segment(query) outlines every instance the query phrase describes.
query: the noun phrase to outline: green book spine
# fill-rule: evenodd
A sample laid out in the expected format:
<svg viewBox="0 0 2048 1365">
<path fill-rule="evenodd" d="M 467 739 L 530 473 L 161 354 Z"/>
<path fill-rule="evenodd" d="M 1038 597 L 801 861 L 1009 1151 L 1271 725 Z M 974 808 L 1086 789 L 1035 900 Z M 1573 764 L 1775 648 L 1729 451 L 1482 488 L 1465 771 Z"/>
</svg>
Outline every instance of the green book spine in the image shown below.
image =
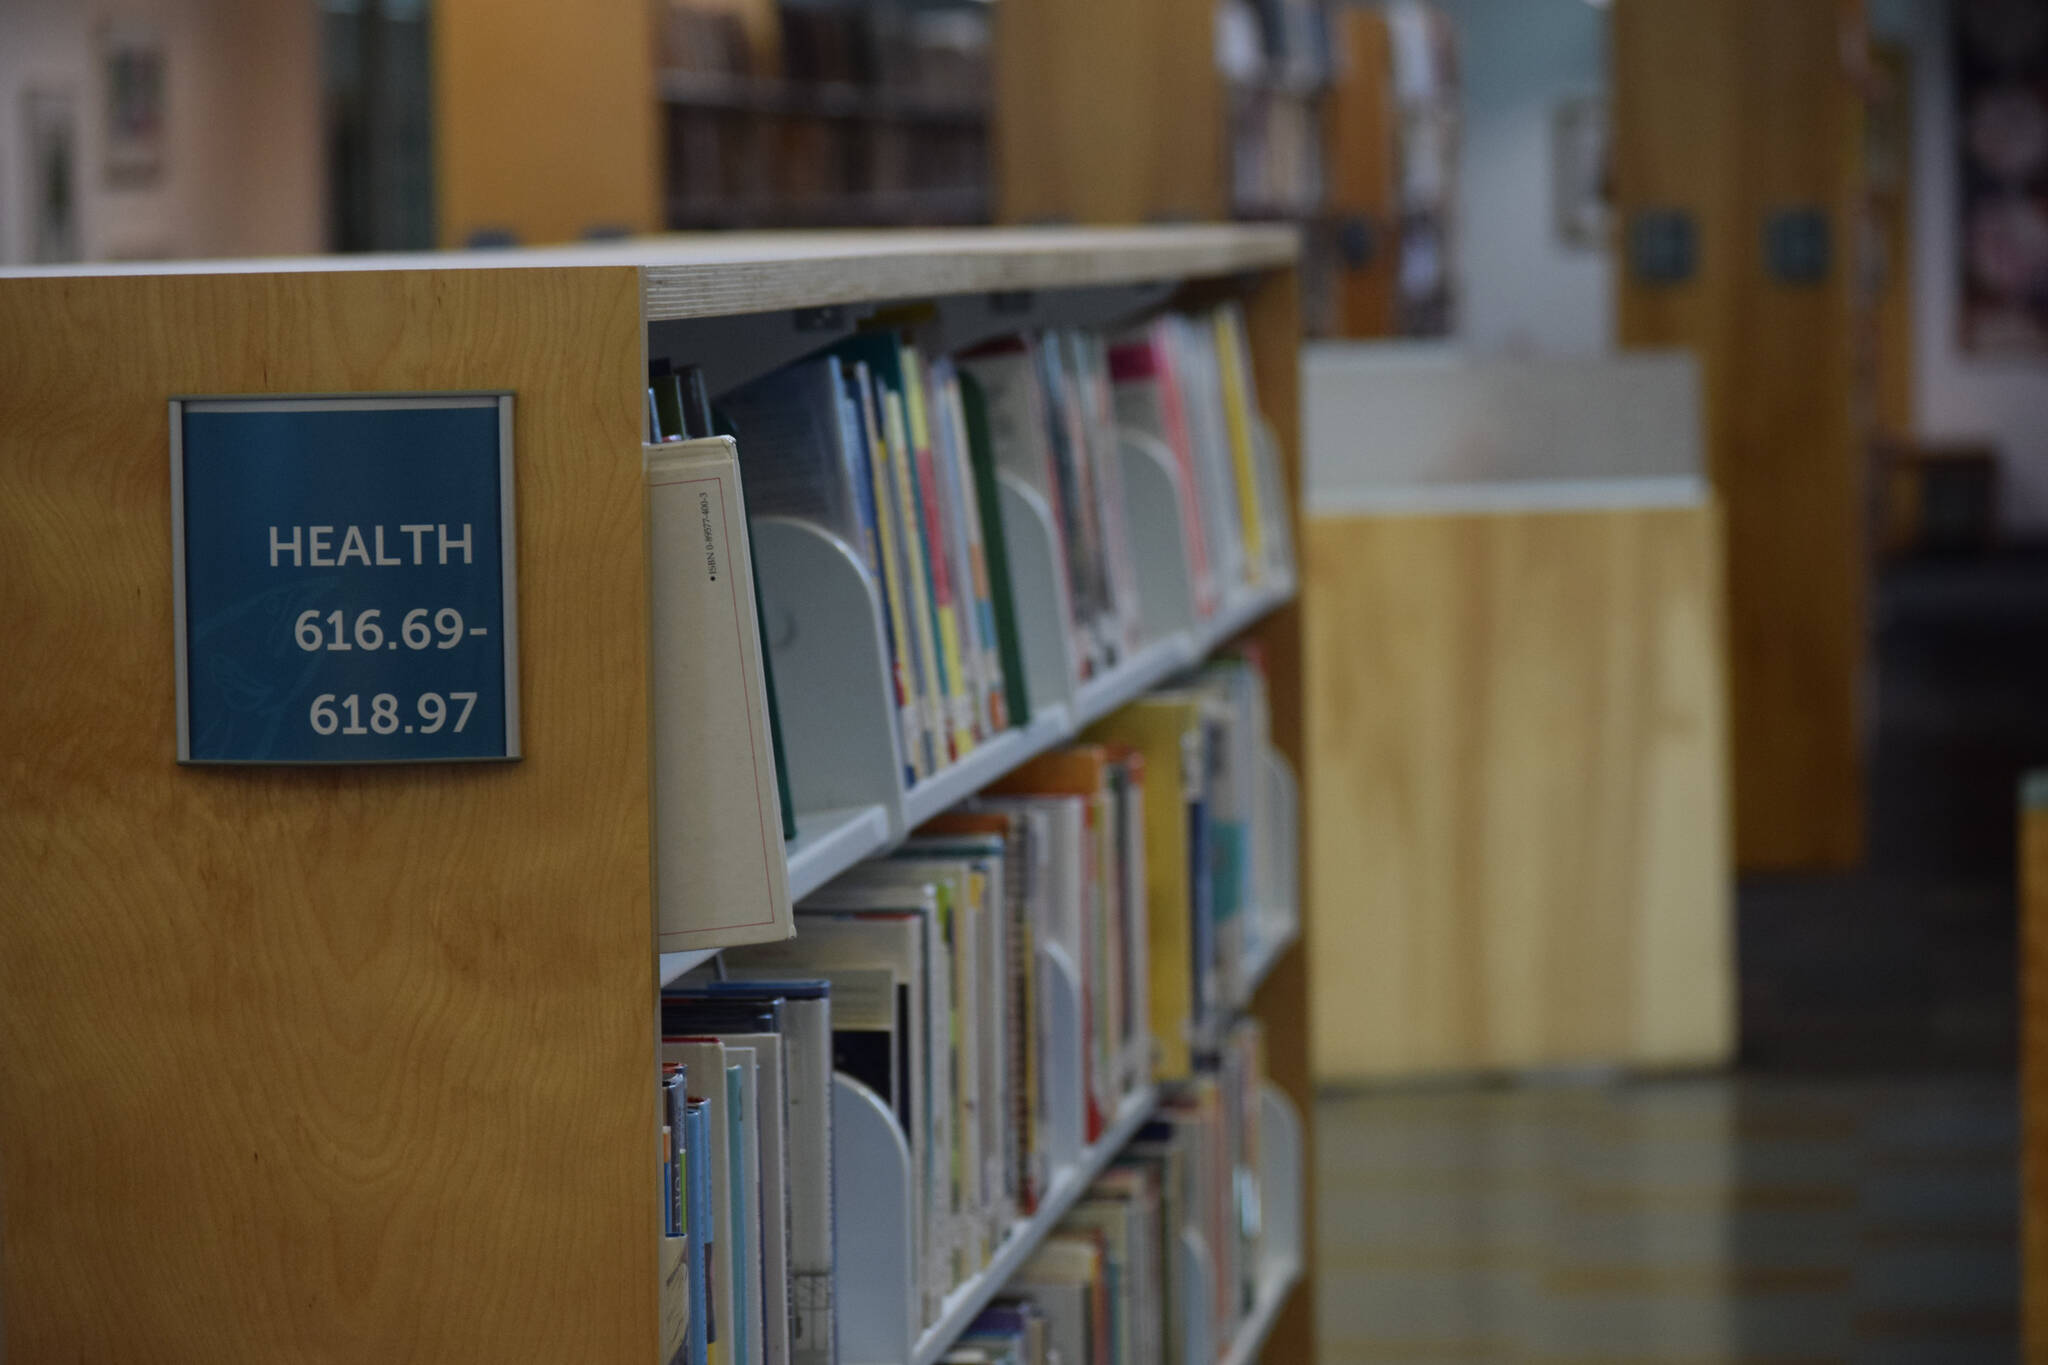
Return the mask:
<svg viewBox="0 0 2048 1365">
<path fill-rule="evenodd" d="M 751 524 L 751 507 L 748 542 L 750 566 L 755 586 L 755 600 L 764 682 L 771 735 L 771 744 L 783 834 L 786 842 L 794 842 L 797 837 L 797 826 L 789 782 L 787 763 L 764 604 Z M 731 423 L 719 412 L 715 422 L 717 434 L 737 436 Z M 741 446 L 742 466 L 744 471 L 744 446 Z"/>
<path fill-rule="evenodd" d="M 1009 722 L 1020 729 L 1030 723 L 1027 685 L 999 499 L 994 454 L 984 390 L 976 377 L 963 371 L 958 374 L 977 500 L 980 508 L 993 607 Z"/>
</svg>

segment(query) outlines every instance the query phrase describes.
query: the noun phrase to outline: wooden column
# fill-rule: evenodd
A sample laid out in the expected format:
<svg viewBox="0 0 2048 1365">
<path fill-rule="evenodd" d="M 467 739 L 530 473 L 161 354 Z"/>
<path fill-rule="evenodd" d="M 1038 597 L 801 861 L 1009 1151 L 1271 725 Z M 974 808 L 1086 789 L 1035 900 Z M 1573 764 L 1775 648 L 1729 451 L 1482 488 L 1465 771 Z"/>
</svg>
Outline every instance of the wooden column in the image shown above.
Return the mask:
<svg viewBox="0 0 2048 1365">
<path fill-rule="evenodd" d="M 664 221 L 658 194 L 662 176 L 653 69 L 652 18 L 647 0 L 435 0 L 432 15 L 436 233 L 443 246 L 462 246 L 480 231 L 510 232 L 521 245 L 574 241 L 595 230 L 656 231 Z"/>
<path fill-rule="evenodd" d="M 2024 782 L 2020 815 L 2021 978 L 2022 1236 L 2022 1326 L 2023 1358 L 2029 1365 L 2048 1365 L 2048 773 L 2035 772 Z"/>
<path fill-rule="evenodd" d="M 1622 264 L 1617 331 L 1623 346 L 1690 348 L 1704 367 L 1709 468 L 1725 510 L 1737 861 L 1744 868 L 1844 867 L 1859 859 L 1863 838 L 1863 770 L 1860 713 L 1866 634 L 1863 463 L 1854 416 L 1854 298 L 1860 212 L 1861 104 L 1848 59 L 1860 37 L 1860 0 L 1617 0 L 1613 13 L 1615 178 Z M 1684 279 L 1656 281 L 1639 268 L 1629 242 L 1659 215 L 1674 212 L 1693 224 L 1694 260 Z M 1774 267 L 1766 233 L 1816 214 L 1826 230 L 1822 256 L 1810 277 L 1787 278 Z"/>
<path fill-rule="evenodd" d="M 1223 83 L 1215 67 L 1211 7 L 1202 0 L 1026 0 L 995 6 L 995 113 L 992 151 L 996 221 L 1011 223 L 1062 222 L 1095 224 L 1215 220 L 1230 216 Z"/>
<path fill-rule="evenodd" d="M 646 1365 L 658 1353 L 654 965 L 649 853 L 646 601 L 639 452 L 645 377 L 636 269 L 528 269 L 0 279 L 0 701 L 9 747 L 0 802 L 0 1310 L 7 1360 L 269 1365 L 285 1361 L 546 1361 Z M 167 400 L 176 395 L 514 390 L 523 760 L 356 768 L 182 767 L 176 762 Z"/>
</svg>

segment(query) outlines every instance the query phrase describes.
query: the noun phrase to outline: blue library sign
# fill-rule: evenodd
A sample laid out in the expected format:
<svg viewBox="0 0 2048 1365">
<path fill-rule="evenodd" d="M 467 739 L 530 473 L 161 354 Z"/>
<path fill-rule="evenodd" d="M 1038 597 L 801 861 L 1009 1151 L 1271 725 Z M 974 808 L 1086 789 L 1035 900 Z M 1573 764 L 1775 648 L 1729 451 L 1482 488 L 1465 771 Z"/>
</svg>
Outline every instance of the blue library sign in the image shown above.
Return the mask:
<svg viewBox="0 0 2048 1365">
<path fill-rule="evenodd" d="M 170 404 L 179 761 L 189 763 L 341 764 L 508 759 L 520 757 L 511 395 L 460 395 L 181 399 Z"/>
</svg>

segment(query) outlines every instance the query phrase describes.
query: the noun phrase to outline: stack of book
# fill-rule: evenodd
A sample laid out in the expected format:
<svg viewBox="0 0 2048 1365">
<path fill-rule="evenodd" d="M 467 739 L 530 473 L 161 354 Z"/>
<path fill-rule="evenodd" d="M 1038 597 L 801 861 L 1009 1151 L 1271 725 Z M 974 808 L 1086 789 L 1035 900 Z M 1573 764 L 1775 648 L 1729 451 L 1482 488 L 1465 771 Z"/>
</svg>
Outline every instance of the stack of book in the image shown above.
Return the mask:
<svg viewBox="0 0 2048 1365">
<path fill-rule="evenodd" d="M 835 1357 L 831 1081 L 836 1047 L 830 985 L 823 980 L 792 980 L 763 984 L 710 982 L 664 992 L 661 1009 L 664 1231 L 663 1362 L 687 1365 L 829 1365 Z"/>
<path fill-rule="evenodd" d="M 1110 350 L 1115 419 L 1122 430 L 1156 441 L 1170 454 L 1178 471 L 1189 578 L 1198 619 L 1211 615 L 1223 602 L 1249 589 L 1285 579 L 1291 572 L 1292 546 L 1286 496 L 1271 435 L 1259 414 L 1243 314 L 1233 302 L 1199 314 L 1167 313 L 1115 339 Z"/>
<path fill-rule="evenodd" d="M 1191 1343 L 1232 1341 L 1256 1303 L 1262 1243 L 1258 1137 L 1263 1040 L 1255 1021 L 1242 1021 L 1194 1075 L 1172 1087 L 1161 1108 L 1004 1289 L 999 1314 L 1020 1324 L 1043 1319 L 1045 1341 L 1062 1365 L 1165 1365 L 1193 1360 Z M 946 1358 L 958 1365 L 1008 1365 L 1010 1361 L 1043 1362 L 1036 1338 L 1008 1332 L 993 1334 L 983 1328 Z"/>
<path fill-rule="evenodd" d="M 836 1357 L 834 1096 L 872 1096 L 855 1110 L 903 1165 L 903 1315 L 910 1334 L 954 1332 L 991 1285 L 1020 1266 L 1009 1299 L 981 1314 L 954 1349 L 958 1360 L 1161 1360 L 1186 1333 L 1216 1341 L 1235 1326 L 1256 1254 L 1256 1035 L 1235 1020 L 1264 949 L 1292 930 L 1274 919 L 1292 812 L 1275 802 L 1263 658 L 1249 645 L 1209 660 L 1009 772 L 790 907 L 780 839 L 794 832 L 766 624 L 777 605 L 755 597 L 750 527 L 793 521 L 838 545 L 833 562 L 863 576 L 895 712 L 875 708 L 905 794 L 1028 721 L 1032 710 L 1009 564 L 1016 489 L 1034 492 L 1048 510 L 1058 602 L 1078 684 L 1127 664 L 1148 642 L 1122 475 L 1136 457 L 1167 471 L 1197 620 L 1292 575 L 1285 493 L 1255 402 L 1242 315 L 1230 307 L 1160 316 L 1117 334 L 1049 329 L 983 341 L 955 357 L 931 352 L 942 329 L 901 317 L 715 396 L 697 369 L 656 362 L 649 373 L 646 460 L 653 574 L 656 860 L 663 946 L 723 949 L 661 998 L 665 1359 L 689 1365 L 829 1365 Z M 1186 1324 L 1184 1241 L 1205 1247 L 1215 1321 Z M 1071 1209 L 1084 1182 L 1148 1119 L 1140 1141 Z M 754 802 L 691 800 L 710 775 L 719 792 L 752 791 Z M 734 840 L 762 841 L 760 861 L 714 856 Z M 1034 1248 L 1032 1237 L 1066 1211 L 1057 1237 Z M 731 874 L 713 886 L 692 871 L 709 865 Z"/>
<path fill-rule="evenodd" d="M 794 940 L 727 951 L 722 962 L 729 978 L 762 982 L 815 979 L 830 982 L 835 1064 L 885 1102 L 901 1127 L 910 1155 L 917 1270 L 913 1292 L 922 1322 L 935 1320 L 948 1293 L 984 1268 L 1012 1225 L 1034 1212 L 1048 1182 L 1051 1112 L 1084 1112 L 1089 1141 L 1150 1078 L 1145 992 L 1140 765 L 1099 750 L 1077 750 L 1043 758 L 1015 774 L 994 795 L 935 821 L 888 857 L 861 864 L 798 906 Z M 1088 1019 L 1079 1067 L 1043 1058 L 1048 989 L 1043 976 L 1075 964 Z"/>
<path fill-rule="evenodd" d="M 689 1255 L 713 1270 L 696 1322 L 727 1323 L 738 1361 L 812 1360 L 803 1349 L 829 1350 L 831 1195 L 828 1077 L 834 1069 L 871 1090 L 897 1122 L 909 1154 L 914 1264 L 910 1292 L 918 1325 L 936 1322 L 954 1289 L 984 1272 L 1015 1227 L 1035 1213 L 1054 1173 L 1054 1114 L 1079 1114 L 1081 1142 L 1096 1143 L 1156 1077 L 1171 1081 L 1167 1101 L 1123 1162 L 1066 1222 L 1095 1239 L 1059 1238 L 1036 1253 L 1017 1285 L 1040 1304 L 1057 1348 L 1078 1319 L 1053 1288 L 1063 1284 L 1103 1312 L 1102 1294 L 1133 1296 L 1114 1321 L 1156 1344 L 1177 1320 L 1178 1242 L 1195 1229 L 1218 1275 L 1211 1340 L 1234 1326 L 1256 1258 L 1256 1032 L 1231 1007 L 1262 878 L 1252 850 L 1272 843 L 1262 774 L 1267 722 L 1258 654 L 1243 649 L 1110 716 L 1083 742 L 1046 753 L 923 828 L 888 856 L 860 864 L 797 906 L 793 939 L 734 948 L 663 997 L 664 1059 L 686 1069 L 665 1109 L 690 1171 L 711 1173 L 708 1203 L 671 1174 L 675 1210 L 706 1206 L 709 1225 L 692 1221 Z M 1065 1007 L 1079 1023 L 1073 1053 L 1053 1056 L 1051 1013 Z M 698 1100 L 712 1110 L 708 1153 L 688 1118 Z M 1132 1361 L 1159 1357 L 1118 1353 L 1062 1358 Z"/>
<path fill-rule="evenodd" d="M 1258 651 L 1246 648 L 1213 661 L 1180 683 L 1130 704 L 1091 728 L 1088 737 L 1142 757 L 1149 779 L 1145 825 L 1149 937 L 1154 958 L 1150 976 L 1151 1024 L 1162 1078 L 1191 1075 L 1197 1058 L 1214 1047 L 1228 1021 L 1250 992 L 1252 966 L 1294 935 L 1293 909 L 1280 897 L 1271 855 L 1294 838 L 1271 797 L 1266 687 Z"/>
<path fill-rule="evenodd" d="M 973 391 L 949 358 L 927 359 L 903 333 L 866 333 L 823 355 L 789 366 L 726 395 L 717 405 L 741 444 L 751 516 L 788 516 L 812 522 L 853 549 L 878 589 L 899 719 L 904 781 L 912 785 L 957 762 L 995 735 L 1028 721 L 1029 709 L 990 443 L 977 433 Z"/>
</svg>

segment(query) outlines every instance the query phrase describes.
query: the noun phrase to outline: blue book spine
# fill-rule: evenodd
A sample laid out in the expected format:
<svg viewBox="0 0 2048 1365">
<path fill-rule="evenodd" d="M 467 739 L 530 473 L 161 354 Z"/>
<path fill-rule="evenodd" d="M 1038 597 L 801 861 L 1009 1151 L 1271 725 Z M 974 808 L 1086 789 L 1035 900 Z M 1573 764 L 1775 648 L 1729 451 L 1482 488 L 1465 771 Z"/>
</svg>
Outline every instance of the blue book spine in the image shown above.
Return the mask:
<svg viewBox="0 0 2048 1365">
<path fill-rule="evenodd" d="M 726 1112 L 728 1120 L 730 1200 L 733 1245 L 731 1257 L 735 1309 L 730 1331 L 734 1346 L 730 1359 L 734 1365 L 742 1365 L 750 1359 L 746 1305 L 751 1288 L 748 1263 L 754 1230 L 754 1214 L 748 1201 L 742 1153 L 747 1134 L 741 1115 L 745 1093 L 741 1067 L 731 1066 L 726 1069 Z"/>
<path fill-rule="evenodd" d="M 688 1259 L 693 1301 L 688 1333 L 688 1358 L 692 1365 L 709 1365 L 708 1347 L 715 1334 L 711 1277 L 713 1221 L 711 1215 L 710 1164 L 702 1158 L 710 1151 L 706 1101 L 699 1100 L 686 1103 L 684 1124 L 685 1178 L 688 1224 L 695 1234 L 689 1239 Z M 687 1160 L 690 1151 L 700 1155 L 697 1161 Z"/>
<path fill-rule="evenodd" d="M 1213 1016 L 1216 990 L 1214 980 L 1216 953 L 1215 911 L 1207 809 L 1205 800 L 1195 800 L 1188 806 L 1190 879 L 1192 907 L 1192 961 L 1194 1007 L 1197 1025 L 1205 1029 Z"/>
</svg>

